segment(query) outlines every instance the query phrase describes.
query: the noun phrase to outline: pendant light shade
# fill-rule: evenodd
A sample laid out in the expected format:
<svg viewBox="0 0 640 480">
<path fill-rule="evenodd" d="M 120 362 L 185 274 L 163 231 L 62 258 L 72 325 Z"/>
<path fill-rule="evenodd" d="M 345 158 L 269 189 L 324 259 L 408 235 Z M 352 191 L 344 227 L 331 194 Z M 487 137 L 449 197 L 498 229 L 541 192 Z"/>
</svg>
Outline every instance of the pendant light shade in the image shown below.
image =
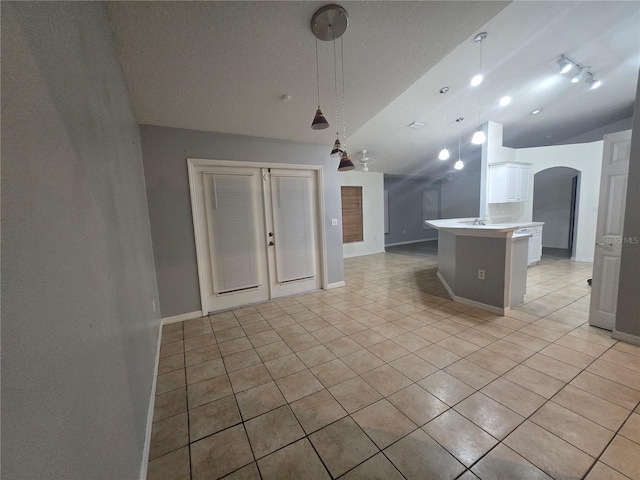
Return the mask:
<svg viewBox="0 0 640 480">
<path fill-rule="evenodd" d="M 352 161 L 349 157 L 347 152 L 346 149 L 345 150 L 342 154 L 340 162 L 338 169 L 339 172 L 349 171 L 355 169 L 355 166 Z"/>
<path fill-rule="evenodd" d="M 483 130 L 479 130 L 474 133 L 474 134 L 471 141 L 473 144 L 480 145 L 486 142 L 486 136 Z"/>
<path fill-rule="evenodd" d="M 311 129 L 316 130 L 320 130 L 325 129 L 329 127 L 329 123 L 328 122 L 324 116 L 320 108 L 317 109 L 317 110 L 311 126 Z"/>
<path fill-rule="evenodd" d="M 440 152 L 438 156 L 439 160 L 448 160 L 450 157 L 450 153 L 447 148 L 443 148 Z"/>
<path fill-rule="evenodd" d="M 464 163 L 459 159 L 454 165 L 454 167 L 456 170 L 460 170 L 464 168 Z"/>
<path fill-rule="evenodd" d="M 334 158 L 341 158 L 343 153 L 344 153 L 341 147 L 341 144 L 339 138 L 336 138 L 336 140 L 331 151 L 330 156 Z"/>
</svg>

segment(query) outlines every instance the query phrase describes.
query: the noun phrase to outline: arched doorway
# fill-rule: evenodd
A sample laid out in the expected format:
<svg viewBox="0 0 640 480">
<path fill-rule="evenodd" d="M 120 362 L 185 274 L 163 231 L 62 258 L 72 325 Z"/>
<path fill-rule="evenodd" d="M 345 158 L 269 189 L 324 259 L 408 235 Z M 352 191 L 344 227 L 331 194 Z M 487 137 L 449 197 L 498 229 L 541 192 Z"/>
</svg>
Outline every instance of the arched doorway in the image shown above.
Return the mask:
<svg viewBox="0 0 640 480">
<path fill-rule="evenodd" d="M 532 220 L 538 222 L 544 222 L 542 243 L 543 247 L 543 253 L 567 257 L 575 257 L 576 233 L 576 222 L 578 207 L 580 176 L 580 171 L 569 167 L 553 167 L 540 171 L 534 175 L 534 187 Z"/>
</svg>

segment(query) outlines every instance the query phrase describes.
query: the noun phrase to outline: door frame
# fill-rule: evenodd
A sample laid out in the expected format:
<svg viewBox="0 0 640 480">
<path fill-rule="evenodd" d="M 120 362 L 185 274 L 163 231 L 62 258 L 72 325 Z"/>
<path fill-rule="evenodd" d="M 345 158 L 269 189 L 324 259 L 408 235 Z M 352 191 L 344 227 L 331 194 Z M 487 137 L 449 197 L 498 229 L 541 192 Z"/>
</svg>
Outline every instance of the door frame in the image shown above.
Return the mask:
<svg viewBox="0 0 640 480">
<path fill-rule="evenodd" d="M 319 242 L 319 257 L 321 281 L 321 288 L 326 290 L 328 285 L 327 272 L 326 238 L 325 225 L 323 174 L 323 167 L 319 165 L 285 164 L 281 163 L 205 159 L 194 158 L 186 158 L 187 163 L 192 215 L 192 222 L 194 230 L 196 255 L 202 316 L 209 315 L 206 299 L 207 297 L 204 288 L 205 283 L 204 279 L 206 264 L 203 250 L 207 246 L 200 243 L 203 234 L 201 225 L 195 220 L 200 217 L 200 206 L 197 201 L 195 185 L 198 180 L 198 167 L 223 167 L 267 169 L 312 170 L 316 172 L 317 229 Z M 271 285 L 269 285 L 269 298 L 272 298 Z"/>
</svg>

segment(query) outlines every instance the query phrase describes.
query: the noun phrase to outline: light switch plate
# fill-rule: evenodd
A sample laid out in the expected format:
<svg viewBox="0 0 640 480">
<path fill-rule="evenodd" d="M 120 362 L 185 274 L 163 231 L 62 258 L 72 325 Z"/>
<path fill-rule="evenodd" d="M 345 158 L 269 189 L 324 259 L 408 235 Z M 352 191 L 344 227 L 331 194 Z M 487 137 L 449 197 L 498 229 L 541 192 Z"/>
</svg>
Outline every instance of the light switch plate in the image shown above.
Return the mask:
<svg viewBox="0 0 640 480">
<path fill-rule="evenodd" d="M 332 226 L 338 226 L 338 220 L 337 218 L 332 218 L 331 220 L 332 222 Z"/>
</svg>

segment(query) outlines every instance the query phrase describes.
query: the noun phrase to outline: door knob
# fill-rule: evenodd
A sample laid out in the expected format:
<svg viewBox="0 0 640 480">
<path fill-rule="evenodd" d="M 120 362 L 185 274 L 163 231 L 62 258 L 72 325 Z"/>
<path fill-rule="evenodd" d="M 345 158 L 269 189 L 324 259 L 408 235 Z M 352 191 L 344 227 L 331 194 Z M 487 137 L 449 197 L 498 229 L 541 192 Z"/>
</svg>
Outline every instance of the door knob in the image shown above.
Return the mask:
<svg viewBox="0 0 640 480">
<path fill-rule="evenodd" d="M 272 241 L 270 241 L 269 244 L 269 246 L 273 246 L 276 244 Z"/>
</svg>

